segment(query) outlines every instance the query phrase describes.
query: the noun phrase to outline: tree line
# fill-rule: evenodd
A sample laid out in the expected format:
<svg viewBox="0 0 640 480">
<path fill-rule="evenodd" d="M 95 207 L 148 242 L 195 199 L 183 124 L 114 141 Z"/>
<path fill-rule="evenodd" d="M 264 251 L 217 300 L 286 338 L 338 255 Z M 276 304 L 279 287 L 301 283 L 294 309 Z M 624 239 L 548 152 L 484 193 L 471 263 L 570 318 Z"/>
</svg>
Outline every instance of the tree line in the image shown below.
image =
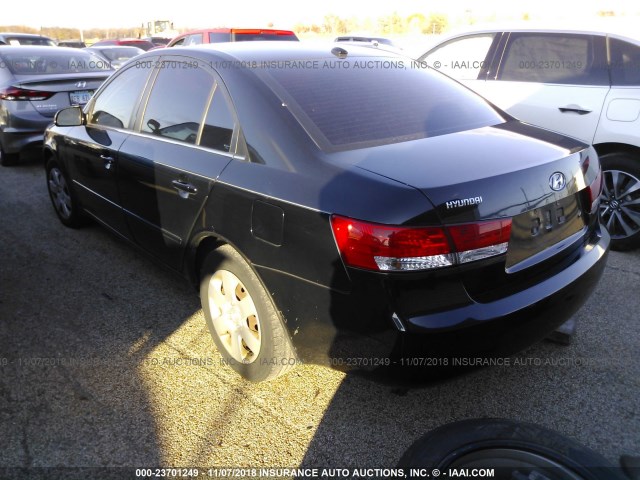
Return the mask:
<svg viewBox="0 0 640 480">
<path fill-rule="evenodd" d="M 442 33 L 448 26 L 447 15 L 435 13 L 429 14 L 416 13 L 408 16 L 402 16 L 396 12 L 376 19 L 351 17 L 345 18 L 331 14 L 324 17 L 323 21 L 316 24 L 297 24 L 292 29 L 298 34 L 338 35 L 363 31 L 379 35 L 392 35 L 408 33 L 416 33 L 435 34 Z M 43 27 L 39 29 L 17 25 L 0 26 L 0 31 L 20 33 L 30 33 L 43 35 L 59 41 L 64 40 L 117 38 L 137 38 L 146 36 L 143 26 L 124 28 L 93 28 L 81 30 L 63 27 Z M 188 32 L 189 28 L 184 28 L 179 30 Z"/>
</svg>

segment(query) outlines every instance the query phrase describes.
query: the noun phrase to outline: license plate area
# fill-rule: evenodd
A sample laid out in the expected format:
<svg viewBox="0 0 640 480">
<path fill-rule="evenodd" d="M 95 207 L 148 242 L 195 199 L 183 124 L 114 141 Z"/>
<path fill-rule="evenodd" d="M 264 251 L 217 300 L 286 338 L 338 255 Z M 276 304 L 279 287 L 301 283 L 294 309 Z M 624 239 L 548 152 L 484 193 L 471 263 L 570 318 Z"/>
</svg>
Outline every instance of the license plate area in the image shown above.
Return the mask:
<svg viewBox="0 0 640 480">
<path fill-rule="evenodd" d="M 77 91 L 69 92 L 70 101 L 71 105 L 85 105 L 91 98 L 94 92 L 91 90 L 83 90 L 81 91 Z"/>
<path fill-rule="evenodd" d="M 585 216 L 581 210 L 578 194 L 574 194 L 554 202 L 518 215 L 512 218 L 512 227 L 506 261 L 507 270 L 511 269 L 524 262 L 548 250 L 550 255 L 540 255 L 540 261 L 554 254 L 564 246 L 563 241 L 585 228 Z M 556 244 L 558 248 L 552 249 Z"/>
</svg>

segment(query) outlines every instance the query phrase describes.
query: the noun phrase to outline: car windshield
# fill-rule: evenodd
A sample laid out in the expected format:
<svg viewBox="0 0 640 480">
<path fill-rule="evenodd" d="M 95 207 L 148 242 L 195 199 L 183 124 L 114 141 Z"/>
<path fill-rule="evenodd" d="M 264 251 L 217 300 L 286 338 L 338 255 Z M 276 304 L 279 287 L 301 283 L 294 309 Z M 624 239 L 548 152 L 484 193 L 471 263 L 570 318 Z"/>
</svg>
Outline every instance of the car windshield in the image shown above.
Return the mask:
<svg viewBox="0 0 640 480">
<path fill-rule="evenodd" d="M 102 72 L 110 69 L 109 65 L 93 56 L 85 52 L 59 52 L 63 49 L 56 49 L 51 52 L 40 52 L 35 53 L 29 49 L 29 52 L 21 53 L 16 52 L 8 54 L 4 54 L 0 51 L 0 59 L 3 65 L 12 73 L 16 75 L 41 75 L 75 73 L 79 73 Z"/>
<path fill-rule="evenodd" d="M 267 63 L 265 80 L 284 101 L 318 146 L 325 151 L 343 150 L 395 143 L 436 136 L 504 123 L 503 115 L 479 96 L 445 76 L 405 58 L 355 57 L 350 59 L 325 61 L 283 62 L 279 61 Z"/>
</svg>

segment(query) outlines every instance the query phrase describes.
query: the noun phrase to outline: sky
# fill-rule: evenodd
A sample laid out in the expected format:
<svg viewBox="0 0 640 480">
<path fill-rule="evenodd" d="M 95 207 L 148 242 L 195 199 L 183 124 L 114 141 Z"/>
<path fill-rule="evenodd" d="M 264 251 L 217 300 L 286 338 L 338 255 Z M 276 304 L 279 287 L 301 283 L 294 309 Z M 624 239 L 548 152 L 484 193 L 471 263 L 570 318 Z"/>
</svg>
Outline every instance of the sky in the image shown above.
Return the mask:
<svg viewBox="0 0 640 480">
<path fill-rule="evenodd" d="M 264 27 L 271 23 L 280 28 L 290 28 L 297 24 L 321 23 L 325 15 L 334 14 L 343 18 L 368 16 L 373 19 L 396 12 L 400 15 L 442 13 L 457 17 L 472 15 L 488 17 L 494 14 L 497 19 L 507 19 L 511 16 L 519 18 L 524 11 L 536 18 L 553 18 L 576 19 L 593 14 L 602 9 L 636 15 L 640 14 L 640 3 L 635 0 L 581 0 L 577 2 L 563 2 L 555 0 L 400 0 L 373 2 L 369 0 L 322 0 L 308 3 L 294 0 L 234 0 L 230 2 L 219 2 L 160 0 L 152 2 L 134 2 L 130 0 L 111 0 L 104 2 L 78 2 L 74 0 L 31 0 L 28 8 L 17 8 L 5 9 L 0 15 L 0 25 L 24 25 L 36 28 L 45 27 L 96 28 L 120 28 L 135 27 L 152 20 L 172 20 L 176 28 L 200 28 L 224 26 L 247 26 Z"/>
</svg>

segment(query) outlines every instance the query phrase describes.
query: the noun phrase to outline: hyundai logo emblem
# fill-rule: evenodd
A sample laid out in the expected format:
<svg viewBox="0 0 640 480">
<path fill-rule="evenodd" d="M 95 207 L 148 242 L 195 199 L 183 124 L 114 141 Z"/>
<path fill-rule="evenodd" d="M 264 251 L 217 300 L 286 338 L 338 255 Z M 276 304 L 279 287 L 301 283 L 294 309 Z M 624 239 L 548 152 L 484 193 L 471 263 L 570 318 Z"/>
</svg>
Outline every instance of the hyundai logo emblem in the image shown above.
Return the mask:
<svg viewBox="0 0 640 480">
<path fill-rule="evenodd" d="M 549 180 L 549 184 L 550 188 L 554 191 L 559 191 L 565 188 L 566 184 L 566 180 L 564 174 L 560 172 L 555 172 L 557 173 L 552 174 Z"/>
<path fill-rule="evenodd" d="M 86 81 L 80 81 L 75 84 L 75 86 L 78 88 L 85 88 L 87 84 Z"/>
</svg>

